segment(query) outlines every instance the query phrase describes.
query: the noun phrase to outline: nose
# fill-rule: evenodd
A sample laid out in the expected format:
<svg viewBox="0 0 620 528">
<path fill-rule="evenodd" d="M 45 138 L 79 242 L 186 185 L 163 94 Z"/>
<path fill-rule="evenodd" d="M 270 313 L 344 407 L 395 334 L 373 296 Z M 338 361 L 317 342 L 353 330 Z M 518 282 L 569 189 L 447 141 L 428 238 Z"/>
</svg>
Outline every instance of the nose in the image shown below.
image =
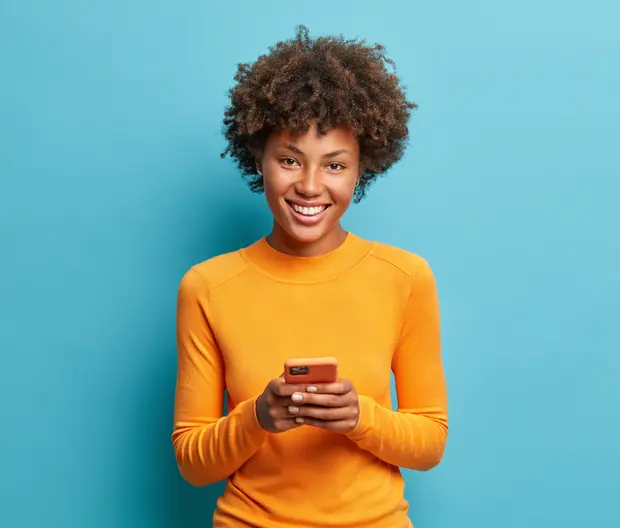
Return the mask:
<svg viewBox="0 0 620 528">
<path fill-rule="evenodd" d="M 323 186 L 322 171 L 319 169 L 314 170 L 308 169 L 300 172 L 300 178 L 295 184 L 295 190 L 300 195 L 309 198 L 319 196 L 323 190 Z"/>
</svg>

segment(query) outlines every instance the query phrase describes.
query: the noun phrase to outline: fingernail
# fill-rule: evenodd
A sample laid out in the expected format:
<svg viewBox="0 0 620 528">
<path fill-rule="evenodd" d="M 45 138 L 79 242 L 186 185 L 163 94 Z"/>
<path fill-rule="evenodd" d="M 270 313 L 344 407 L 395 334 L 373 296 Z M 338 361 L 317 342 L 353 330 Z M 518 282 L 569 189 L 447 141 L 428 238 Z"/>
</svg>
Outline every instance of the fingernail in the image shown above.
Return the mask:
<svg viewBox="0 0 620 528">
<path fill-rule="evenodd" d="M 304 421 L 303 417 L 296 417 L 295 420 L 295 422 L 300 424 L 304 423 Z"/>
<path fill-rule="evenodd" d="M 303 401 L 303 395 L 300 393 L 293 393 L 291 397 L 292 401 L 296 402 L 300 402 Z"/>
<path fill-rule="evenodd" d="M 308 386 L 306 389 L 307 392 L 311 392 L 311 393 L 319 391 L 317 390 L 319 389 L 315 386 Z"/>
<path fill-rule="evenodd" d="M 299 407 L 293 406 L 289 406 L 289 412 L 292 414 L 298 413 L 299 411 Z"/>
</svg>

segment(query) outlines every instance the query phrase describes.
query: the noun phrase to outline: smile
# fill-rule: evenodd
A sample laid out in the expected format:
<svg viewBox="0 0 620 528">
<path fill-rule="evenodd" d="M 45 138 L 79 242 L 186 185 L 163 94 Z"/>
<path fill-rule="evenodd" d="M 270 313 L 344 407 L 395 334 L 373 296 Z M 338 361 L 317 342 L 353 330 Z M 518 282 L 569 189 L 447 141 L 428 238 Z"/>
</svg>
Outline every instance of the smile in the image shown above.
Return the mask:
<svg viewBox="0 0 620 528">
<path fill-rule="evenodd" d="M 287 202 L 292 209 L 297 213 L 304 216 L 309 217 L 313 217 L 318 215 L 325 211 L 329 206 L 327 205 L 323 205 L 308 207 L 299 205 L 292 202 Z"/>
</svg>

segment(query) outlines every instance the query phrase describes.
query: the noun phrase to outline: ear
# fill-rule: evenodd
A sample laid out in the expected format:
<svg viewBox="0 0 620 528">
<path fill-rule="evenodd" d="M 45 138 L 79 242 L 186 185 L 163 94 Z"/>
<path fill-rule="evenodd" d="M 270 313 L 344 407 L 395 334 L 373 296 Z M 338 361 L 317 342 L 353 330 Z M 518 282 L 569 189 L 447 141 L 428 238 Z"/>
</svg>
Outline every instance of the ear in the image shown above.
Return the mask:
<svg viewBox="0 0 620 528">
<path fill-rule="evenodd" d="M 355 186 L 356 190 L 360 183 L 365 169 L 364 165 L 360 162 L 358 176 L 356 180 Z"/>
<path fill-rule="evenodd" d="M 259 174 L 260 175 L 262 176 L 262 163 L 257 159 L 255 163 L 256 163 L 256 167 Z"/>
</svg>

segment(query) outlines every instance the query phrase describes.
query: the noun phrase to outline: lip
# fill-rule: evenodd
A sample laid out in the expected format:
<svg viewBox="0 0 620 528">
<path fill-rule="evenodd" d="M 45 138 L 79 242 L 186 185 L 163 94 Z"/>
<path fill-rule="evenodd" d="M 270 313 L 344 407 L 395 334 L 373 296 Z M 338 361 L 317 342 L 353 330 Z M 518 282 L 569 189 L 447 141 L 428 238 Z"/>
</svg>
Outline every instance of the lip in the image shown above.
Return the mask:
<svg viewBox="0 0 620 528">
<path fill-rule="evenodd" d="M 325 215 L 331 205 L 332 204 L 320 203 L 308 203 L 297 201 L 285 200 L 293 220 L 300 224 L 307 226 L 313 226 L 320 222 Z M 294 210 L 291 204 L 298 205 L 304 207 L 316 207 L 327 206 L 324 211 L 313 216 L 306 216 L 299 213 Z"/>
<path fill-rule="evenodd" d="M 290 200 L 286 199 L 285 201 L 290 204 L 294 204 L 303 207 L 318 207 L 327 206 L 331 205 L 331 204 L 323 202 L 307 202 L 296 200 Z"/>
</svg>

